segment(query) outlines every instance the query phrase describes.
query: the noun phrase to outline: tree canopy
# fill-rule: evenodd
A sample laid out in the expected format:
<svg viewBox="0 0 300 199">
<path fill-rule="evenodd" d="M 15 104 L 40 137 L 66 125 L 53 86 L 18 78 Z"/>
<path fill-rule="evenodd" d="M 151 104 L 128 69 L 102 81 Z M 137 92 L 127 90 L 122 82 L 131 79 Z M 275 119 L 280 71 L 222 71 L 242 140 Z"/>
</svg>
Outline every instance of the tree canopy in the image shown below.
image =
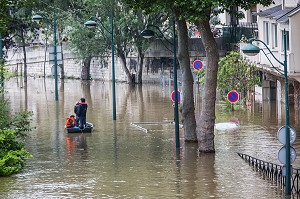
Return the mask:
<svg viewBox="0 0 300 199">
<path fill-rule="evenodd" d="M 237 52 L 231 52 L 230 54 L 220 60 L 219 64 L 218 75 L 218 89 L 225 90 L 235 89 L 236 90 L 243 93 L 250 89 L 255 85 L 259 83 L 258 69 L 256 68 L 254 64 L 250 64 L 244 60 L 244 58 Z"/>
<path fill-rule="evenodd" d="M 268 5 L 273 2 L 270 0 L 234 0 L 230 1 L 226 0 L 201 0 L 203 1 L 189 0 L 184 1 L 178 0 L 168 0 L 164 1 L 156 0 L 151 1 L 145 0 L 123 0 L 129 5 L 136 9 L 144 10 L 150 13 L 161 11 L 167 11 L 172 10 L 177 24 L 178 38 L 178 56 L 183 76 L 183 81 L 184 99 L 182 109 L 182 113 L 185 131 L 185 137 L 193 137 L 193 131 L 197 131 L 197 137 L 200 152 L 214 152 L 214 133 L 215 111 L 215 107 L 217 83 L 217 78 L 219 54 L 217 45 L 212 34 L 209 22 L 212 15 L 213 14 L 221 13 L 227 10 L 230 14 L 239 15 L 238 9 L 231 9 L 232 6 L 239 7 L 247 10 L 252 6 L 257 4 Z M 198 28 L 201 34 L 201 38 L 204 44 L 207 58 L 207 67 L 205 67 L 205 74 L 204 93 L 202 97 L 202 103 L 200 120 L 197 125 L 197 130 L 195 127 L 195 120 L 193 96 L 193 85 L 188 48 L 188 35 L 186 26 L 186 22 L 194 23 Z M 190 134 L 190 136 L 186 136 L 186 134 Z"/>
</svg>

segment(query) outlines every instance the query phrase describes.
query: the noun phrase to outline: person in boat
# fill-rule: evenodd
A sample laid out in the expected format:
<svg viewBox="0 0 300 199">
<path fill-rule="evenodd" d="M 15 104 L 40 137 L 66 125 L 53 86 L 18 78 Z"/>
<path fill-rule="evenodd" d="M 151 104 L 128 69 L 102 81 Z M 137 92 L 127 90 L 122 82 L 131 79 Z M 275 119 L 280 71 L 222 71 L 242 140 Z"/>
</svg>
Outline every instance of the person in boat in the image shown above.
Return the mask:
<svg viewBox="0 0 300 199">
<path fill-rule="evenodd" d="M 74 112 L 76 116 L 75 120 L 77 128 L 79 125 L 79 118 L 78 114 L 80 103 L 80 101 L 76 102 L 76 103 L 74 107 Z"/>
<path fill-rule="evenodd" d="M 81 98 L 80 100 L 81 102 L 78 109 L 79 124 L 79 128 L 81 129 L 85 128 L 86 124 L 86 115 L 88 106 L 85 100 L 85 98 Z"/>
<path fill-rule="evenodd" d="M 75 120 L 75 116 L 73 115 L 69 115 L 71 116 L 67 118 L 66 125 L 67 128 L 71 128 L 75 126 L 76 124 Z"/>
</svg>

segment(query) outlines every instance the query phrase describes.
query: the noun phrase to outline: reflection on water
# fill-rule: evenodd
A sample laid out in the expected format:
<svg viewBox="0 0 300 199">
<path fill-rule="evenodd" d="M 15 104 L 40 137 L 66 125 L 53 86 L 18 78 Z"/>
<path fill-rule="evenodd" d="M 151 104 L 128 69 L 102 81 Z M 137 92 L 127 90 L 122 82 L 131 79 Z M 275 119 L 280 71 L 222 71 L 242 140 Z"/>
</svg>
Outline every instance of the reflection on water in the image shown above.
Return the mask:
<svg viewBox="0 0 300 199">
<path fill-rule="evenodd" d="M 25 147 L 33 154 L 33 158 L 29 160 L 24 172 L 11 177 L 1 178 L 0 189 L 0 198 L 190 198 L 281 198 L 285 194 L 278 189 L 277 185 L 265 180 L 238 156 L 236 152 L 244 153 L 268 161 L 279 164 L 277 157 L 277 153 L 281 146 L 276 137 L 277 130 L 284 122 L 284 117 L 278 113 L 276 103 L 255 104 L 248 112 L 238 111 L 232 113 L 224 112 L 217 106 L 217 122 L 227 122 L 236 118 L 240 123 L 240 128 L 229 131 L 215 131 L 216 154 L 197 154 L 197 144 L 184 143 L 181 129 L 181 150 L 178 154 L 175 148 L 174 125 L 148 125 L 146 129 L 152 129 L 148 133 L 138 130 L 129 124 L 133 122 L 167 122 L 173 120 L 173 109 L 170 97 L 173 88 L 157 85 L 132 86 L 125 84 L 116 84 L 117 108 L 117 121 L 112 121 L 111 85 L 107 82 L 83 82 L 76 80 L 65 80 L 59 83 L 59 102 L 54 101 L 54 81 L 50 79 L 45 80 L 41 79 L 29 79 L 27 86 L 21 86 L 19 79 L 12 79 L 6 84 L 11 103 L 11 110 L 16 112 L 26 110 L 35 112 L 33 124 L 36 128 L 30 134 Z M 67 134 L 64 130 L 65 119 L 73 110 L 74 103 L 81 97 L 85 97 L 89 106 L 86 120 L 95 124 L 94 132 L 90 134 Z M 291 113 L 291 122 L 296 131 L 300 129 L 297 114 Z M 195 88 L 197 107 L 195 116 L 199 117 L 200 95 L 202 91 Z M 297 151 L 300 145 L 299 138 L 294 145 Z M 295 166 L 300 165 L 300 161 L 296 159 Z"/>
</svg>

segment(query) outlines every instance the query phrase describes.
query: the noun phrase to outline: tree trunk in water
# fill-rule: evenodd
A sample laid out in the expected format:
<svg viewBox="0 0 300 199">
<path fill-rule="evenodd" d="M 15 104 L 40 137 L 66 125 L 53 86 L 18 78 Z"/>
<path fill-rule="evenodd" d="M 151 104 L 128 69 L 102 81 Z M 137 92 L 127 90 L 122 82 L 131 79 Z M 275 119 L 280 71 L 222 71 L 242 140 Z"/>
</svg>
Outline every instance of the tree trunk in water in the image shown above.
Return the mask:
<svg viewBox="0 0 300 199">
<path fill-rule="evenodd" d="M 22 28 L 21 29 L 21 37 L 22 45 L 24 61 L 24 82 L 27 82 L 27 59 L 26 52 L 25 43 L 24 32 Z"/>
<path fill-rule="evenodd" d="M 214 135 L 215 113 L 216 90 L 217 82 L 217 76 L 219 56 L 217 44 L 210 29 L 209 20 L 203 20 L 196 24 L 200 31 L 202 40 L 205 48 L 207 60 L 207 66 L 205 66 L 205 77 L 204 90 L 202 98 L 202 105 L 200 119 L 199 123 L 197 126 L 197 133 L 199 149 L 198 148 L 199 152 L 215 152 L 214 143 Z"/>
<path fill-rule="evenodd" d="M 138 48 L 138 67 L 137 78 L 137 82 L 138 84 L 142 84 L 142 76 L 143 68 L 144 58 L 144 54 L 142 53 L 142 49 L 140 48 Z"/>
<path fill-rule="evenodd" d="M 90 57 L 88 57 L 83 60 L 83 64 L 81 74 L 81 79 L 84 80 L 89 80 L 90 78 L 90 66 L 91 60 L 92 58 Z"/>
<path fill-rule="evenodd" d="M 126 61 L 126 57 L 122 50 L 117 49 L 118 56 L 122 59 L 121 60 L 122 65 L 121 63 L 123 70 L 124 70 L 127 77 L 127 83 L 131 83 L 132 79 L 130 72 L 127 67 Z"/>
<path fill-rule="evenodd" d="M 184 131 L 185 141 L 190 142 L 197 142 L 196 127 L 195 112 L 193 92 L 193 78 L 190 66 L 189 52 L 188 47 L 188 33 L 185 19 L 180 19 L 176 16 L 176 20 L 178 27 L 177 26 L 178 34 L 178 59 L 182 73 L 182 89 L 181 94 L 183 95 L 182 100 L 182 111 L 181 109 Z"/>
<path fill-rule="evenodd" d="M 63 34 L 61 34 L 63 30 L 62 31 L 63 26 L 57 26 L 59 27 L 57 32 L 58 34 L 59 41 L 58 44 L 59 45 L 61 49 L 60 48 L 61 52 L 62 64 L 60 64 L 61 69 L 60 78 L 60 79 L 64 79 L 65 78 L 64 69 L 64 64 L 63 59 L 64 61 L 63 52 L 63 47 L 62 40 L 63 42 L 62 35 Z M 89 70 L 89 75 L 90 73 L 90 68 Z M 90 80 L 90 75 L 89 78 Z"/>
</svg>

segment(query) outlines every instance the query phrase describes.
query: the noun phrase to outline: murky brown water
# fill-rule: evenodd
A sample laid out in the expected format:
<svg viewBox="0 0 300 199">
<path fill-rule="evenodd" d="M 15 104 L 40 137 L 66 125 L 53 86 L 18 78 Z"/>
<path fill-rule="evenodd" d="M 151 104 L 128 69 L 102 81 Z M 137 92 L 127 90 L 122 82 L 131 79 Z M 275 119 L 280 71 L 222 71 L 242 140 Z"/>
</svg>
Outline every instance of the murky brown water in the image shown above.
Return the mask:
<svg viewBox="0 0 300 199">
<path fill-rule="evenodd" d="M 64 84 L 59 83 L 59 102 L 54 101 L 54 80 L 29 79 L 27 90 L 23 84 L 15 79 L 11 79 L 6 85 L 13 112 L 25 110 L 34 112 L 33 125 L 37 128 L 29 133 L 26 147 L 32 154 L 34 158 L 27 160 L 27 165 L 23 173 L 11 177 L 1 178 L 0 187 L 0 198 L 169 198 L 196 199 L 217 198 L 233 199 L 248 198 L 282 198 L 285 194 L 273 183 L 264 179 L 243 161 L 235 152 L 241 152 L 268 161 L 279 164 L 277 157 L 277 152 L 281 146 L 276 137 L 277 130 L 284 122 L 283 116 L 278 117 L 278 112 L 274 103 L 255 104 L 252 112 L 238 112 L 230 113 L 218 110 L 217 114 L 217 122 L 226 122 L 233 118 L 237 118 L 241 125 L 239 129 L 227 132 L 216 131 L 215 141 L 216 153 L 197 156 L 197 146 L 192 144 L 185 144 L 182 139 L 180 154 L 176 153 L 175 146 L 174 127 L 170 125 L 143 125 L 150 131 L 146 133 L 130 125 L 131 122 L 153 122 L 172 121 L 173 115 L 173 109 L 170 95 L 172 88 L 155 85 L 132 86 L 125 84 L 116 84 L 117 98 L 117 122 L 112 122 L 111 85 L 107 82 L 82 83 L 77 80 L 65 80 Z M 65 118 L 73 111 L 74 103 L 82 96 L 86 98 L 89 106 L 87 120 L 95 124 L 94 132 L 90 134 L 65 134 L 64 129 Z M 296 130 L 300 129 L 296 118 L 292 113 L 291 122 Z M 298 152 L 300 143 L 298 138 L 295 147 Z M 300 161 L 298 157 L 294 165 L 300 165 Z"/>
</svg>

